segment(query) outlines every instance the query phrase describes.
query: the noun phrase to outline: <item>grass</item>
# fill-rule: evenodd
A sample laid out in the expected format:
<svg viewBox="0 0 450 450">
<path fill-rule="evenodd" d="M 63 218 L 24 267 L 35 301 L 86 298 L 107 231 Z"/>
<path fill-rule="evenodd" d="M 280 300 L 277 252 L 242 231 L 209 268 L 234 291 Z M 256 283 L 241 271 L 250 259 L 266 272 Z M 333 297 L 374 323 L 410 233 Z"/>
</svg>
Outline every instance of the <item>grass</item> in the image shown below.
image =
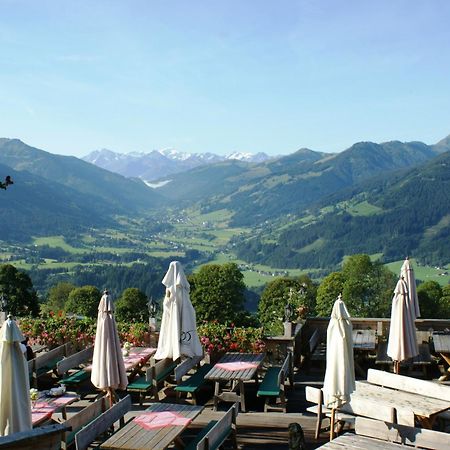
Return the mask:
<svg viewBox="0 0 450 450">
<path fill-rule="evenodd" d="M 411 258 L 410 261 L 413 267 L 416 279 L 423 282 L 430 281 L 434 281 L 438 282 L 442 287 L 450 283 L 450 264 L 444 267 L 438 268 L 435 267 L 418 265 L 416 260 Z M 397 275 L 399 275 L 401 267 L 404 261 L 403 260 L 385 264 L 389 269 Z M 440 275 L 446 271 L 447 275 Z"/>
<path fill-rule="evenodd" d="M 63 236 L 50 236 L 48 237 L 40 237 L 32 239 L 35 246 L 42 246 L 47 245 L 50 247 L 55 248 L 59 247 L 68 252 L 75 254 L 81 254 L 89 252 L 89 249 L 83 248 L 74 247 L 66 243 Z"/>
</svg>

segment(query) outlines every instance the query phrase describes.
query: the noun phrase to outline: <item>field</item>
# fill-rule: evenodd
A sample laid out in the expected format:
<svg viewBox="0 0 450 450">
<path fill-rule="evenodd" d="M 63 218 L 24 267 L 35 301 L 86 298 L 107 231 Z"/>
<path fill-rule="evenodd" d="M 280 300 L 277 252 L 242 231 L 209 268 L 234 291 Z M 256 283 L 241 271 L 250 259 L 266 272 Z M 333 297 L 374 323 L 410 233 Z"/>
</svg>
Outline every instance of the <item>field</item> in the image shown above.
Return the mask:
<svg viewBox="0 0 450 450">
<path fill-rule="evenodd" d="M 142 262 L 142 254 L 158 258 L 176 259 L 185 257 L 188 251 L 197 251 L 195 271 L 204 263 L 217 263 L 236 262 L 244 275 L 244 281 L 249 288 L 259 288 L 277 277 L 284 276 L 294 277 L 307 273 L 318 282 L 324 271 L 314 270 L 282 269 L 257 264 L 237 259 L 230 241 L 235 237 L 249 233 L 250 229 L 229 227 L 230 212 L 224 209 L 203 215 L 197 208 L 167 214 L 166 220 L 168 225 L 166 230 L 154 233 L 149 237 L 143 225 L 130 224 L 128 232 L 113 230 L 103 230 L 79 236 L 79 240 L 71 245 L 61 236 L 36 237 L 30 247 L 18 250 L 10 246 L 0 246 L 0 262 L 11 262 L 19 268 L 24 269 L 38 268 L 71 270 L 76 266 L 88 266 L 119 263 L 125 265 Z M 435 280 L 443 286 L 450 282 L 450 266 L 439 268 L 419 265 L 416 260 L 412 260 L 417 279 L 423 281 Z M 347 206 L 355 214 L 375 214 L 377 209 L 364 202 Z M 40 257 L 39 253 L 43 245 L 48 249 L 62 249 L 70 257 Z M 388 268 L 398 275 L 403 260 L 387 264 Z M 313 248 L 321 245 L 320 240 L 309 245 Z M 381 254 L 371 255 L 372 259 L 381 258 Z M 134 259 L 128 255 L 136 255 Z"/>
</svg>

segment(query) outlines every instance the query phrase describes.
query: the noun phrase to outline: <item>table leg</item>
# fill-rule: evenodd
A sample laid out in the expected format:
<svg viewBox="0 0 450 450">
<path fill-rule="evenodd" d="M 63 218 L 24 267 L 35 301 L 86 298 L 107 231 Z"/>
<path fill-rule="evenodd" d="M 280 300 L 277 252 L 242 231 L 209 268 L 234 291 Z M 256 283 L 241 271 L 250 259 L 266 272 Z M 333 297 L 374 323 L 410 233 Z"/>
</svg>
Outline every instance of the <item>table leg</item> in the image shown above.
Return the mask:
<svg viewBox="0 0 450 450">
<path fill-rule="evenodd" d="M 242 412 L 246 412 L 245 399 L 244 383 L 243 381 L 239 381 L 240 400 L 240 404 L 241 410 Z"/>
<path fill-rule="evenodd" d="M 449 366 L 447 369 L 447 373 L 443 375 L 439 378 L 439 381 L 446 381 L 450 379 L 450 354 L 440 353 L 441 356 L 448 365 Z"/>
<path fill-rule="evenodd" d="M 215 381 L 214 401 L 213 411 L 217 411 L 217 405 L 218 407 L 220 389 L 220 385 L 219 381 Z"/>
</svg>

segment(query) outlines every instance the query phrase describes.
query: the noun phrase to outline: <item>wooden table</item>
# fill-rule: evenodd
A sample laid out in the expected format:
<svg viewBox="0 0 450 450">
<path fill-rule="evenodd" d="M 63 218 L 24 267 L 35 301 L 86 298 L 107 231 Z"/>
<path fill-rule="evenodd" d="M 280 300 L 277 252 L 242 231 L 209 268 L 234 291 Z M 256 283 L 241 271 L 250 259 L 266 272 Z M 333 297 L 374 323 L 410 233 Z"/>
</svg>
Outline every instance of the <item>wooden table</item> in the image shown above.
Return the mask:
<svg viewBox="0 0 450 450">
<path fill-rule="evenodd" d="M 361 330 L 356 329 L 352 331 L 353 345 L 354 350 L 374 351 L 376 347 L 376 331 L 371 329 L 367 329 Z"/>
<path fill-rule="evenodd" d="M 163 450 L 174 442 L 179 446 L 184 447 L 180 436 L 187 425 L 181 425 L 169 426 L 151 429 L 144 428 L 139 424 L 132 420 L 115 433 L 101 445 L 101 449 L 125 449 L 129 450 L 140 449 Z M 192 420 L 203 410 L 203 406 L 161 403 L 155 403 L 142 413 L 149 412 L 172 412 Z"/>
<path fill-rule="evenodd" d="M 367 357 L 367 354 L 370 352 L 375 351 L 376 347 L 376 334 L 375 330 L 369 329 L 362 329 L 364 330 L 355 329 L 352 333 L 353 347 L 355 355 L 354 362 L 355 367 L 355 371 L 361 376 L 365 378 L 367 373 L 362 369 L 361 365 Z"/>
<path fill-rule="evenodd" d="M 66 392 L 63 396 L 55 397 L 47 396 L 44 392 L 42 395 L 37 401 L 31 403 L 32 405 L 31 411 L 32 413 L 32 423 L 33 427 L 38 426 L 50 419 L 54 413 L 61 411 L 63 419 L 67 419 L 66 407 L 79 399 L 79 397 L 76 393 Z"/>
<path fill-rule="evenodd" d="M 354 450 L 366 450 L 370 449 L 377 450 L 394 450 L 400 448 L 407 448 L 412 450 L 413 447 L 401 444 L 389 442 L 364 436 L 354 434 L 350 433 L 346 433 L 319 447 L 318 449 L 341 450 L 349 449 Z"/>
<path fill-rule="evenodd" d="M 156 352 L 156 348 L 148 347 L 132 347 L 130 350 L 129 355 L 123 357 L 126 371 L 129 372 L 128 379 L 131 382 L 136 375 L 143 375 L 142 368 L 148 361 Z"/>
<path fill-rule="evenodd" d="M 449 366 L 447 370 L 447 374 L 443 375 L 440 379 L 440 381 L 447 381 L 450 377 L 450 334 L 435 333 L 431 336 L 433 337 L 434 350 L 441 355 L 444 360 Z"/>
<path fill-rule="evenodd" d="M 129 355 L 123 357 L 125 369 L 128 373 L 128 380 L 131 382 L 136 375 L 143 375 L 143 371 L 142 369 L 148 361 L 156 352 L 156 348 L 150 347 L 132 347 L 129 352 Z M 84 368 L 85 371 L 92 371 L 92 364 Z"/>
<path fill-rule="evenodd" d="M 234 402 L 238 401 L 240 404 L 241 411 L 246 412 L 245 399 L 245 382 L 254 379 L 257 383 L 257 371 L 264 360 L 266 354 L 258 353 L 237 353 L 229 352 L 222 357 L 205 376 L 205 379 L 210 380 L 215 382 L 214 400 L 214 410 L 217 410 L 217 406 L 220 401 Z M 218 365 L 226 363 L 247 363 L 255 365 L 247 369 L 233 370 L 225 370 Z M 225 388 L 224 384 L 230 387 L 226 390 Z"/>
<path fill-rule="evenodd" d="M 425 396 L 426 392 L 422 395 L 412 393 L 388 388 L 381 386 L 372 384 L 366 381 L 356 381 L 356 389 L 351 398 L 356 397 L 360 397 L 375 400 L 381 404 L 392 406 L 396 409 L 397 415 L 397 423 L 410 426 L 415 426 L 415 418 L 420 422 L 422 427 L 431 429 L 436 415 L 450 408 L 450 402 Z"/>
</svg>

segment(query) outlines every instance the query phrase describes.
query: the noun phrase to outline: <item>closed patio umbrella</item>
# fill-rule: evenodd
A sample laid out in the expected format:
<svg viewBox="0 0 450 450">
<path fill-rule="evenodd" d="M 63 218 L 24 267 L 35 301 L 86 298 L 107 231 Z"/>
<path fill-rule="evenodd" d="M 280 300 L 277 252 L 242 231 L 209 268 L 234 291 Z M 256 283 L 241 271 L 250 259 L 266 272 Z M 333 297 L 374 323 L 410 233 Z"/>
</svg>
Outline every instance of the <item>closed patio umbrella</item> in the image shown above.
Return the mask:
<svg viewBox="0 0 450 450">
<path fill-rule="evenodd" d="M 394 372 L 399 374 L 399 366 L 401 362 L 414 357 L 419 354 L 416 335 L 414 310 L 409 299 L 408 288 L 406 282 L 403 277 L 398 280 L 394 293 L 392 303 L 390 327 L 387 350 L 387 354 L 394 362 Z"/>
<path fill-rule="evenodd" d="M 98 309 L 98 316 L 96 333 L 94 347 L 91 377 L 91 381 L 96 388 L 106 391 L 112 404 L 115 397 L 115 389 L 125 389 L 128 384 L 128 381 L 124 364 L 121 346 L 114 317 L 114 308 L 111 296 L 105 291 L 100 301 Z"/>
<path fill-rule="evenodd" d="M 416 285 L 416 281 L 414 271 L 408 257 L 407 256 L 401 268 L 400 276 L 403 277 L 407 285 L 409 296 L 409 300 L 414 319 L 420 318 L 420 311 L 418 298 Z"/>
<path fill-rule="evenodd" d="M 172 358 L 174 361 L 182 355 L 189 357 L 199 356 L 203 356 L 203 350 L 197 333 L 196 324 L 196 315 L 189 296 L 190 286 L 187 280 L 181 263 L 177 261 L 172 261 L 166 274 L 162 281 L 166 288 L 166 294 L 163 305 L 163 312 L 160 332 L 157 350 L 155 354 L 155 359 Z"/>
<path fill-rule="evenodd" d="M 32 428 L 30 395 L 30 390 L 28 370 L 28 365 L 20 344 L 24 338 L 19 328 L 14 320 L 9 316 L 3 325 L 0 331 L 0 437 L 18 432 L 28 430 Z"/>
<path fill-rule="evenodd" d="M 333 439 L 335 409 L 340 407 L 350 401 L 350 396 L 355 388 L 355 378 L 353 352 L 352 326 L 349 314 L 340 294 L 334 304 L 327 330 L 326 369 L 323 388 L 324 394 L 324 405 L 332 409 L 332 413 L 330 429 L 330 439 Z"/>
</svg>

